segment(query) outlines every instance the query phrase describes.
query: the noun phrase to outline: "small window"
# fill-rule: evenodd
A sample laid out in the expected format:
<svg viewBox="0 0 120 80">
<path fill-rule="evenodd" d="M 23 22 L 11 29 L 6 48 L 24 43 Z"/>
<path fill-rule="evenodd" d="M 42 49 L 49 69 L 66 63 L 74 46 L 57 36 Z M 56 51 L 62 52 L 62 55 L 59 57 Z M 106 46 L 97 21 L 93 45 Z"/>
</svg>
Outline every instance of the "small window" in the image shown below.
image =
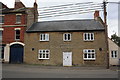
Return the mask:
<svg viewBox="0 0 120 80">
<path fill-rule="evenodd" d="M 40 41 L 49 41 L 49 34 L 40 34 Z"/>
<path fill-rule="evenodd" d="M 84 35 L 83 39 L 84 37 L 84 41 L 93 41 L 94 39 L 94 33 L 84 33 L 83 37 Z"/>
<path fill-rule="evenodd" d="M 48 50 L 39 50 L 38 57 L 38 59 L 49 59 L 50 57 L 50 51 Z"/>
<path fill-rule="evenodd" d="M 20 40 L 20 30 L 15 30 L 15 40 Z"/>
<path fill-rule="evenodd" d="M 21 23 L 21 15 L 16 15 L 16 23 Z"/>
<path fill-rule="evenodd" d="M 111 57 L 113 58 L 117 58 L 118 54 L 117 51 L 111 51 Z"/>
<path fill-rule="evenodd" d="M 0 23 L 2 23 L 3 25 L 4 21 L 4 16 L 2 15 L 0 15 Z"/>
<path fill-rule="evenodd" d="M 63 34 L 63 40 L 66 41 L 71 41 L 71 33 L 67 33 Z"/>
<path fill-rule="evenodd" d="M 2 40 L 2 31 L 0 29 L 0 43 Z"/>
<path fill-rule="evenodd" d="M 83 59 L 86 60 L 95 60 L 96 59 L 95 50 L 93 49 L 84 49 L 83 52 Z"/>
</svg>

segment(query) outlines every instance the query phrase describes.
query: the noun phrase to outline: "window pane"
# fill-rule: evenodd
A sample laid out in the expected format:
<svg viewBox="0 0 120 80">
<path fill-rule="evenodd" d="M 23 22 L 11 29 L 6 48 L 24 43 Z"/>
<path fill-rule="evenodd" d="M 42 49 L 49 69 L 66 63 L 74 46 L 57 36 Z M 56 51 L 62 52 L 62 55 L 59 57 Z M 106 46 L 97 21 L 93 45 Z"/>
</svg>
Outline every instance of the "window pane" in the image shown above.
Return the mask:
<svg viewBox="0 0 120 80">
<path fill-rule="evenodd" d="M 2 31 L 0 31 L 0 41 L 2 41 Z"/>
<path fill-rule="evenodd" d="M 87 58 L 87 54 L 84 54 L 84 58 Z"/>
<path fill-rule="evenodd" d="M 117 51 L 113 51 L 115 52 L 115 57 L 117 57 Z"/>
<path fill-rule="evenodd" d="M 64 34 L 64 39 L 67 40 L 67 34 Z"/>
<path fill-rule="evenodd" d="M 88 36 L 87 34 L 88 37 L 88 40 L 90 40 L 90 34 L 88 32 Z"/>
<path fill-rule="evenodd" d="M 0 16 L 0 23 L 2 23 L 2 16 Z"/>
<path fill-rule="evenodd" d="M 40 34 L 40 40 L 42 40 L 42 34 Z"/>
<path fill-rule="evenodd" d="M 46 54 L 46 58 L 49 58 L 49 54 Z"/>
<path fill-rule="evenodd" d="M 21 15 L 17 15 L 16 18 L 16 22 L 19 23 L 21 22 Z"/>
<path fill-rule="evenodd" d="M 70 40 L 70 34 L 68 34 L 68 40 Z"/>
<path fill-rule="evenodd" d="M 91 56 L 92 55 L 88 54 L 88 58 L 91 58 Z"/>
<path fill-rule="evenodd" d="M 95 52 L 93 49 L 92 52 Z"/>
<path fill-rule="evenodd" d="M 84 34 L 85 40 L 87 40 L 87 34 L 86 33 Z"/>
<path fill-rule="evenodd" d="M 16 38 L 17 40 L 20 39 L 20 30 L 16 30 Z"/>
<path fill-rule="evenodd" d="M 40 54 L 40 58 L 42 58 L 42 54 Z"/>
<path fill-rule="evenodd" d="M 111 52 L 111 57 L 113 58 L 114 57 L 113 52 L 112 50 Z"/>
<path fill-rule="evenodd" d="M 93 34 L 91 34 L 91 40 L 93 40 Z"/>
<path fill-rule="evenodd" d="M 43 50 L 43 53 L 45 53 L 45 50 Z"/>
<path fill-rule="evenodd" d="M 92 58 L 95 58 L 95 56 L 96 55 L 92 54 Z"/>
<path fill-rule="evenodd" d="M 49 34 L 45 34 L 45 38 L 47 39 L 44 40 L 49 41 Z"/>
<path fill-rule="evenodd" d="M 46 50 L 46 53 L 49 53 L 49 50 Z"/>
<path fill-rule="evenodd" d="M 45 54 L 43 54 L 43 58 L 45 58 Z"/>
<path fill-rule="evenodd" d="M 89 49 L 88 52 L 91 52 Z"/>
<path fill-rule="evenodd" d="M 0 23 L 4 23 L 4 16 L 0 16 Z"/>
<path fill-rule="evenodd" d="M 43 34 L 43 40 L 45 40 L 45 34 Z"/>
</svg>

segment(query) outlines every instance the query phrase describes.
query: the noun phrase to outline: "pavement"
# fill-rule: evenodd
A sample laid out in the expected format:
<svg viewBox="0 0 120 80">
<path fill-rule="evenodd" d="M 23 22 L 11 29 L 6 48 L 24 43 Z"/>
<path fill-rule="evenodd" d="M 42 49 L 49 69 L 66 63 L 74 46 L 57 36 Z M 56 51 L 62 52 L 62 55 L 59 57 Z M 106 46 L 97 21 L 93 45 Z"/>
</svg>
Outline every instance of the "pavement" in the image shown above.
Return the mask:
<svg viewBox="0 0 120 80">
<path fill-rule="evenodd" d="M 107 70 L 106 67 L 100 66 L 102 67 L 96 66 L 70 66 L 72 67 L 67 66 L 69 67 L 57 66 L 43 65 L 38 65 L 34 64 L 36 65 L 32 64 L 6 64 L 6 63 L 2 65 L 4 67 L 2 68 L 7 67 L 13 66 L 16 67 L 14 66 L 19 67 L 24 67 L 35 68 L 48 69 L 66 69 L 70 70 L 68 69 L 73 70 L 105 70 L 103 69 Z M 120 68 L 117 66 L 110 66 L 108 70 L 120 71 L 119 70 Z"/>
</svg>

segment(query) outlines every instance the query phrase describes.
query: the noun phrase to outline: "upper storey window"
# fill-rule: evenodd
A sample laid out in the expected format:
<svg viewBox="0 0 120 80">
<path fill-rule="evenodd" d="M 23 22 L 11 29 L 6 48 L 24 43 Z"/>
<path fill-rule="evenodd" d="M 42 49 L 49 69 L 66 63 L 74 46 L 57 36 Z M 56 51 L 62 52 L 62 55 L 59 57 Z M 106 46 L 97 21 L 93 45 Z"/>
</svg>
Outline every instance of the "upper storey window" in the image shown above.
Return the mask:
<svg viewBox="0 0 120 80">
<path fill-rule="evenodd" d="M 4 24 L 4 15 L 0 15 L 0 24 Z"/>
<path fill-rule="evenodd" d="M 21 15 L 23 14 L 16 14 L 16 23 L 21 23 Z"/>
</svg>

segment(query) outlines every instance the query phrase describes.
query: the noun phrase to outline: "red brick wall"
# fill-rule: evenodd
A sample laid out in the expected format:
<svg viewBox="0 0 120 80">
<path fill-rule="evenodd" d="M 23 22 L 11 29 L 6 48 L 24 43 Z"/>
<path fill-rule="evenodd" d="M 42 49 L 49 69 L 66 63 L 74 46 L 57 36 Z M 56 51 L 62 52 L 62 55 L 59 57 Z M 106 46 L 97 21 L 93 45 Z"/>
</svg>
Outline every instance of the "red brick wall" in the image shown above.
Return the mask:
<svg viewBox="0 0 120 80">
<path fill-rule="evenodd" d="M 6 43 L 4 44 L 14 42 L 16 41 L 15 38 L 15 28 L 21 28 L 20 33 L 20 40 L 17 41 L 22 42 L 24 43 L 24 38 L 25 26 L 21 26 L 17 27 L 19 25 L 26 25 L 26 15 L 24 14 L 21 15 L 21 23 L 20 24 L 16 24 L 16 14 L 7 14 L 4 16 L 4 20 L 3 29 L 4 27 L 3 34 L 3 41 L 2 39 L 3 43 Z M 16 26 L 15 27 L 15 25 L 16 25 Z"/>
<path fill-rule="evenodd" d="M 21 17 L 21 24 L 16 24 L 16 14 L 6 14 L 4 18 L 5 21 L 3 25 L 17 25 L 26 24 L 26 14 L 22 14 Z"/>
</svg>

